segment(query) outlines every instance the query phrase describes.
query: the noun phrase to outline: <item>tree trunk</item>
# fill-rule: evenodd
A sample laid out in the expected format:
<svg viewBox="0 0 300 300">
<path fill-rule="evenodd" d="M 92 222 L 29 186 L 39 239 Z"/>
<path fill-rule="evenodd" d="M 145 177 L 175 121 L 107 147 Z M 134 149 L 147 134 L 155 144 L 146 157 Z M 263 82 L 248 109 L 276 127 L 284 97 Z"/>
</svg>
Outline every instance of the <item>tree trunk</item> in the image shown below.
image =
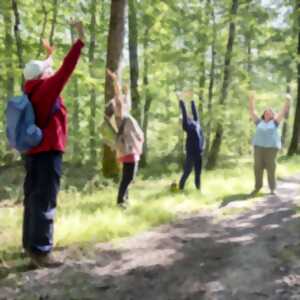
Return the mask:
<svg viewBox="0 0 300 300">
<path fill-rule="evenodd" d="M 141 160 L 141 166 L 143 167 L 147 165 L 148 163 L 148 133 L 149 113 L 151 105 L 153 99 L 150 92 L 149 91 L 149 81 L 148 77 L 149 67 L 149 28 L 146 28 L 144 34 L 143 49 L 144 47 L 144 62 L 143 83 L 143 87 L 145 95 L 145 101 L 143 115 L 143 121 L 144 141 L 144 149 L 143 154 Z"/>
<path fill-rule="evenodd" d="M 250 88 L 252 84 L 252 39 L 250 35 L 248 35 L 247 38 L 247 70 L 249 78 Z"/>
<path fill-rule="evenodd" d="M 6 6 L 2 4 L 1 8 L 3 12 L 4 19 L 5 39 L 5 53 L 7 53 L 6 62 L 5 61 L 6 71 L 6 97 L 7 99 L 14 95 L 14 82 L 13 63 L 12 59 L 13 47 L 13 38 L 11 34 L 12 30 L 12 22 L 11 9 L 9 4 L 8 2 Z"/>
<path fill-rule="evenodd" d="M 22 70 L 24 66 L 23 51 L 23 47 L 19 29 L 20 23 L 20 18 L 18 9 L 18 5 L 17 0 L 12 0 L 12 7 L 14 14 L 15 19 L 14 30 L 17 51 L 18 63 L 19 68 Z M 21 89 L 23 86 L 24 78 L 22 73 L 21 80 Z"/>
<path fill-rule="evenodd" d="M 282 135 L 281 137 L 282 145 L 283 149 L 286 145 L 286 142 L 288 134 L 288 123 L 290 111 L 288 110 L 285 116 L 284 117 L 283 125 L 282 130 Z M 289 95 L 291 93 L 290 82 L 291 81 L 289 77 L 287 79 L 287 86 L 286 91 Z"/>
<path fill-rule="evenodd" d="M 72 116 L 72 130 L 73 144 L 72 159 L 76 161 L 80 161 L 81 153 L 80 144 L 78 140 L 78 136 L 80 136 L 79 114 L 80 110 L 79 101 L 80 96 L 79 95 L 79 91 L 78 78 L 76 74 L 75 73 L 72 79 L 72 86 L 73 94 L 72 99 L 73 97 L 72 104 L 72 109 L 73 107 Z"/>
<path fill-rule="evenodd" d="M 49 40 L 50 45 L 53 45 L 53 41 L 54 37 L 55 29 L 57 22 L 58 3 L 58 0 L 53 0 L 53 15 L 51 25 L 51 29 L 50 33 Z"/>
<path fill-rule="evenodd" d="M 298 34 L 298 44 L 297 55 L 298 59 L 297 64 L 297 101 L 295 107 L 295 116 L 293 130 L 291 142 L 289 148 L 288 154 L 289 156 L 300 153 L 300 145 L 299 147 L 300 141 L 300 61 L 299 63 L 300 52 L 300 4 L 298 0 L 296 7 Z"/>
<path fill-rule="evenodd" d="M 72 160 L 77 161 L 75 162 L 80 161 L 81 152 L 80 149 L 80 144 L 78 140 L 78 136 L 80 136 L 80 129 L 79 114 L 80 110 L 79 101 L 79 89 L 78 78 L 76 74 L 74 74 L 71 79 L 72 93 L 72 99 L 73 97 L 72 106 L 72 125 L 71 129 L 72 145 Z M 72 25 L 70 28 L 71 38 L 71 43 L 74 44 L 75 40 L 75 36 Z"/>
<path fill-rule="evenodd" d="M 214 86 L 215 75 L 216 55 L 216 40 L 217 32 L 215 14 L 214 9 L 214 5 L 213 0 L 210 4 L 212 25 L 212 35 L 211 56 L 211 62 L 209 79 L 208 98 L 207 115 L 208 113 L 208 123 L 206 129 L 206 140 L 205 153 L 209 154 L 210 146 L 211 131 L 212 125 L 212 105 Z"/>
<path fill-rule="evenodd" d="M 93 85 L 90 92 L 90 117 L 89 121 L 90 151 L 90 160 L 95 166 L 97 161 L 96 140 L 96 91 Z M 95 51 L 96 39 L 96 24 L 97 4 L 97 0 L 92 0 L 90 8 L 91 17 L 90 26 L 90 35 L 89 58 L 89 72 L 91 77 L 94 78 Z"/>
<path fill-rule="evenodd" d="M 119 73 L 122 59 L 123 48 L 124 44 L 125 28 L 125 18 L 127 6 L 127 0 L 111 0 L 111 10 L 109 30 L 108 39 L 107 54 L 107 58 L 106 67 L 110 69 L 115 72 Z M 119 173 L 119 168 L 118 164 L 116 160 L 116 153 L 106 146 L 104 146 L 103 159 L 103 175 L 106 177 L 117 178 Z M 107 103 L 113 98 L 114 94 L 113 86 L 111 81 L 106 74 L 105 91 L 105 103 Z"/>
<path fill-rule="evenodd" d="M 198 110 L 200 115 L 200 119 L 201 121 L 203 116 L 204 110 L 204 99 L 206 80 L 206 54 L 208 47 L 208 43 L 204 42 L 200 39 L 200 53 L 201 57 L 200 66 L 200 71 L 199 73 L 201 74 L 199 78 L 199 99 Z M 211 10 L 210 0 L 207 0 L 206 3 L 205 8 L 204 15 L 201 19 L 200 28 L 204 27 L 207 31 L 208 30 L 209 22 L 210 16 L 209 18 L 210 8 Z M 208 37 L 208 33 L 204 34 Z"/>
<path fill-rule="evenodd" d="M 199 79 L 199 103 L 198 108 L 200 115 L 200 119 L 202 120 L 203 113 L 204 93 L 205 86 L 206 80 L 205 67 L 205 49 L 203 49 L 202 52 L 202 57 L 200 67 L 200 71 L 201 75 Z"/>
<path fill-rule="evenodd" d="M 38 49 L 37 56 L 38 58 L 41 54 L 43 48 L 42 43 L 43 45 L 43 40 L 45 36 L 47 22 L 48 20 L 48 12 L 45 5 L 44 0 L 42 0 L 41 6 L 42 4 L 42 9 L 44 17 L 43 21 L 42 28 L 40 36 L 39 48 Z"/>
<path fill-rule="evenodd" d="M 128 16 L 129 16 L 128 20 L 129 32 L 129 51 L 130 73 L 130 79 L 131 83 L 130 85 L 131 89 L 132 107 L 132 113 L 139 123 L 141 122 L 141 110 L 140 97 L 138 89 L 139 70 L 138 57 L 138 30 L 137 19 L 136 4 L 136 0 L 129 0 L 129 12 Z"/>
<path fill-rule="evenodd" d="M 247 58 L 247 69 L 249 85 L 250 89 L 252 88 L 252 48 L 253 30 L 251 23 L 250 25 L 246 30 L 246 34 L 245 39 L 246 37 Z M 250 3 L 251 5 L 250 1 L 247 5 L 247 12 L 250 16 L 251 15 L 250 8 Z"/>
<path fill-rule="evenodd" d="M 238 0 L 232 0 L 231 15 L 232 19 L 229 26 L 229 33 L 226 53 L 225 55 L 223 83 L 221 93 L 219 100 L 219 103 L 224 111 L 225 107 L 225 104 L 228 93 L 229 86 L 231 77 L 231 61 L 234 43 L 236 27 L 235 22 L 235 16 L 237 15 L 238 7 Z M 212 145 L 211 150 L 209 154 L 207 165 L 207 169 L 213 169 L 216 165 L 221 146 L 223 134 L 223 126 L 220 121 L 217 125 L 216 133 Z"/>
</svg>

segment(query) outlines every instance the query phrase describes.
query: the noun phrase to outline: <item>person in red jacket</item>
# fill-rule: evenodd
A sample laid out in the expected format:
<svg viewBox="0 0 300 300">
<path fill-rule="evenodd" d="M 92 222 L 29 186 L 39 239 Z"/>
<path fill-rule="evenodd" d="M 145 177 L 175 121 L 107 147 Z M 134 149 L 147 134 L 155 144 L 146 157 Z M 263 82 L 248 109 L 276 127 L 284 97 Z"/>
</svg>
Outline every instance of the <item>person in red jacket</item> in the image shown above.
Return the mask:
<svg viewBox="0 0 300 300">
<path fill-rule="evenodd" d="M 84 34 L 81 22 L 73 22 L 72 24 L 78 34 L 78 39 L 73 45 L 66 56 L 60 68 L 54 73 L 52 69 L 52 56 L 53 48 L 48 44 L 44 42 L 44 46 L 48 53 L 48 58 L 44 61 L 31 61 L 27 63 L 24 69 L 24 74 L 25 80 L 24 91 L 29 97 L 35 112 L 37 125 L 43 130 L 43 140 L 39 145 L 31 149 L 25 156 L 25 166 L 26 174 L 24 184 L 24 207 L 23 230 L 23 247 L 30 257 L 32 265 L 36 267 L 56 267 L 63 263 L 54 258 L 51 253 L 53 248 L 53 226 L 61 175 L 62 159 L 66 144 L 67 136 L 67 111 L 63 99 L 60 95 L 63 89 L 74 70 L 81 54 L 81 50 L 84 45 Z"/>
</svg>

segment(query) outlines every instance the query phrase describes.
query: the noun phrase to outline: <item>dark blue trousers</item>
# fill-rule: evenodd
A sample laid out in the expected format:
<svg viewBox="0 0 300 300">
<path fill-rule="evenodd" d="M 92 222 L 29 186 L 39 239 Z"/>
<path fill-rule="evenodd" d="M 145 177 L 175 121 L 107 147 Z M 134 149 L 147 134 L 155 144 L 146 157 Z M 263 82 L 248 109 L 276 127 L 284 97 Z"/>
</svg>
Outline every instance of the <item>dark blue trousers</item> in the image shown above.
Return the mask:
<svg viewBox="0 0 300 300">
<path fill-rule="evenodd" d="M 45 254 L 51 252 L 53 245 L 53 226 L 57 200 L 57 195 L 59 191 L 62 165 L 62 153 L 54 151 L 52 152 L 46 152 L 33 155 L 27 155 L 25 158 L 25 163 L 26 175 L 24 183 L 24 206 L 23 229 L 23 248 L 28 251 L 39 254 Z"/>
<path fill-rule="evenodd" d="M 195 173 L 195 185 L 197 189 L 200 189 L 201 182 L 202 162 L 202 156 L 201 154 L 197 155 L 191 155 L 187 154 L 186 159 L 184 165 L 184 169 L 183 174 L 180 180 L 179 184 L 179 188 L 182 190 L 184 189 L 185 183 L 193 169 L 194 167 Z"/>
<path fill-rule="evenodd" d="M 128 189 L 130 184 L 133 180 L 137 172 L 138 166 L 138 162 L 133 162 L 131 163 L 123 163 L 123 167 L 122 178 L 119 187 L 117 202 L 119 204 L 125 203 L 128 199 Z"/>
</svg>

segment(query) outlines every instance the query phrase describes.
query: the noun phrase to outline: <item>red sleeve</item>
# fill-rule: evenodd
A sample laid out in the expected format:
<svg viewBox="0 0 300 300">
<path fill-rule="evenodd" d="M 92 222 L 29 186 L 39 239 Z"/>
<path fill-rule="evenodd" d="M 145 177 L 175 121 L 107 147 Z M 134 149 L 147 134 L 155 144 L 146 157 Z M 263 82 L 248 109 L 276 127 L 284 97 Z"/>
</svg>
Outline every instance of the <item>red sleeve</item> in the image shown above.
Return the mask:
<svg viewBox="0 0 300 300">
<path fill-rule="evenodd" d="M 38 92 L 41 97 L 34 97 L 32 100 L 35 105 L 40 106 L 37 102 L 41 101 L 43 106 L 42 113 L 43 111 L 43 116 L 40 115 L 40 120 L 46 120 L 54 105 L 57 99 L 74 70 L 80 57 L 82 46 L 83 48 L 84 44 L 79 38 L 73 45 L 65 57 L 63 62 L 61 66 L 56 73 L 52 76 L 44 80 Z"/>
</svg>

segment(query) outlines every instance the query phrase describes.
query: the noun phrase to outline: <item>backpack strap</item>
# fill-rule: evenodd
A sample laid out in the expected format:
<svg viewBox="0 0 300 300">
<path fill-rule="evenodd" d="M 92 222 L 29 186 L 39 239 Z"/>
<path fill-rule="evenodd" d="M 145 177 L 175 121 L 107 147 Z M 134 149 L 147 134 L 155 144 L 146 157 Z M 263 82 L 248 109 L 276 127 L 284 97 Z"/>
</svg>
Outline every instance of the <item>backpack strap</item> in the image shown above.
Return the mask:
<svg viewBox="0 0 300 300">
<path fill-rule="evenodd" d="M 61 100 L 59 95 L 56 100 L 50 112 L 44 125 L 45 126 L 40 126 L 41 129 L 43 129 L 47 128 L 52 118 L 56 112 L 60 110 L 61 104 Z M 31 103 L 32 103 L 31 101 L 31 97 L 32 93 L 28 93 L 27 95 Z"/>
</svg>

